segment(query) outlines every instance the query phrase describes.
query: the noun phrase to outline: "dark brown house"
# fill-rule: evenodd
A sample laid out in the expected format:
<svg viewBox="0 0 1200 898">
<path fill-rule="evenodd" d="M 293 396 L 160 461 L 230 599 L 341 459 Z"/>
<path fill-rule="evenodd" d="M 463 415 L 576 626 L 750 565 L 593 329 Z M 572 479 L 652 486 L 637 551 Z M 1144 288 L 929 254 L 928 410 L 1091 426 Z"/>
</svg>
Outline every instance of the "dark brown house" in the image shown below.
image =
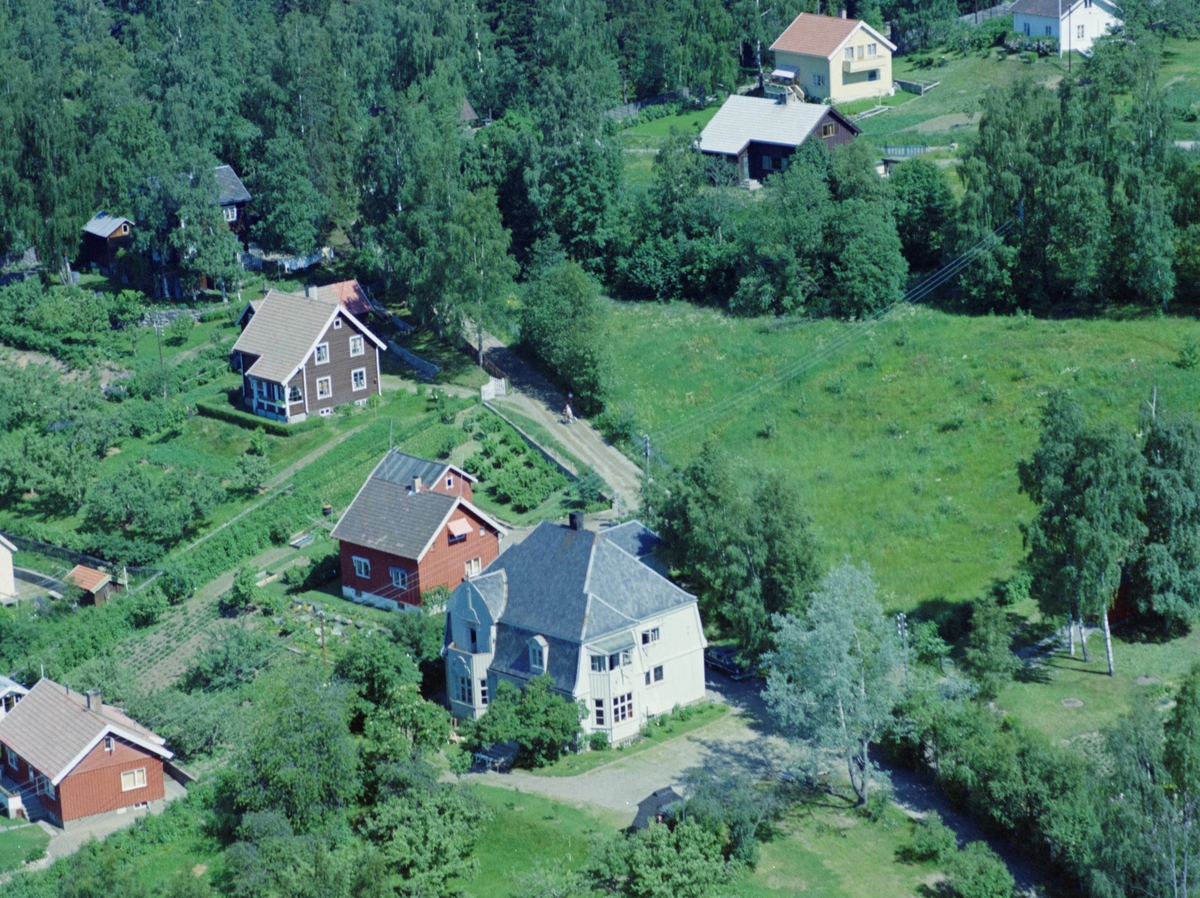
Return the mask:
<svg viewBox="0 0 1200 898">
<path fill-rule="evenodd" d="M 500 525 L 472 504 L 474 477 L 454 465 L 421 459 L 392 449 L 375 468 L 333 530 L 332 536 L 339 540 L 343 595 L 351 600 L 393 610 L 415 610 L 422 607 L 421 594 L 442 585 L 451 591 L 467 578 L 478 574 L 499 555 Z"/>
<path fill-rule="evenodd" d="M 803 102 L 790 94 L 776 99 L 733 95 L 729 97 L 702 132 L 696 145 L 703 154 L 723 157 L 735 163 L 741 181 L 760 181 L 772 173 L 786 170 L 790 158 L 807 139 L 817 139 L 829 147 L 854 140 L 862 132 L 857 126 L 831 106 Z"/>
<path fill-rule="evenodd" d="M 111 214 L 103 210 L 96 213 L 83 227 L 81 262 L 86 263 L 93 262 L 101 266 L 109 266 L 115 260 L 118 251 L 131 245 L 133 221 L 123 217 Z"/>
<path fill-rule="evenodd" d="M 125 809 L 145 807 L 165 797 L 163 762 L 173 757 L 162 738 L 103 701 L 99 690 L 82 695 L 50 680 L 42 679 L 0 721 L 0 784 L 9 795 L 18 791 L 27 817 L 45 816 L 60 826 L 72 820 Z"/>
<path fill-rule="evenodd" d="M 250 194 L 232 167 L 228 165 L 216 166 L 214 171 L 218 192 L 218 203 L 221 208 L 225 222 L 244 244 L 249 240 L 246 206 L 251 200 Z"/>
<path fill-rule="evenodd" d="M 241 316 L 243 330 L 231 352 L 231 365 L 242 374 L 242 394 L 247 408 L 257 415 L 287 423 L 303 422 L 311 414 L 330 416 L 336 406 L 348 403 L 365 404 L 370 396 L 381 394 L 379 355 L 387 346 L 356 317 L 337 302 L 272 290 L 261 300 L 251 304 Z"/>
</svg>

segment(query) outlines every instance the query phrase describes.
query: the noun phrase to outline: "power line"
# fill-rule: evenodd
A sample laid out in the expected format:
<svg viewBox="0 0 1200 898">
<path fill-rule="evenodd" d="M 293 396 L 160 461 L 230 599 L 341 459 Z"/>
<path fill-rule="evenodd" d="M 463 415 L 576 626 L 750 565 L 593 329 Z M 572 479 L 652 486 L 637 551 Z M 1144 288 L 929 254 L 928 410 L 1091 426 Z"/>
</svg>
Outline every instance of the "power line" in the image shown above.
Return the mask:
<svg viewBox="0 0 1200 898">
<path fill-rule="evenodd" d="M 760 394 L 771 388 L 805 373 L 852 344 L 866 333 L 865 326 L 849 329 L 775 374 L 766 376 L 728 397 L 691 416 L 664 428 L 654 435 L 653 442 L 657 445 L 669 443 L 700 428 L 710 426 L 726 415 L 758 399 Z M 998 238 L 1004 236 L 1013 226 L 1014 220 L 1010 219 L 988 234 L 941 269 L 915 285 L 901 298 L 861 320 L 862 326 L 874 323 L 902 305 L 910 305 L 925 299 L 938 288 L 958 276 Z"/>
</svg>

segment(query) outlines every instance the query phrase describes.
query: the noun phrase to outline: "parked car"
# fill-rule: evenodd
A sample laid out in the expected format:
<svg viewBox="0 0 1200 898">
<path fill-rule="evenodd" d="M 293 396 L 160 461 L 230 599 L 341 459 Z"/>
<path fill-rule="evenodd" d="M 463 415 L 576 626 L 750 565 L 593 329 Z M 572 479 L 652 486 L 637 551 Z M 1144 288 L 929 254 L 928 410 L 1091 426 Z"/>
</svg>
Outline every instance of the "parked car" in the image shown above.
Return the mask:
<svg viewBox="0 0 1200 898">
<path fill-rule="evenodd" d="M 709 646 L 704 653 L 707 666 L 723 673 L 736 681 L 740 681 L 756 675 L 753 671 L 738 663 L 736 656 L 736 649 L 731 646 Z"/>
</svg>

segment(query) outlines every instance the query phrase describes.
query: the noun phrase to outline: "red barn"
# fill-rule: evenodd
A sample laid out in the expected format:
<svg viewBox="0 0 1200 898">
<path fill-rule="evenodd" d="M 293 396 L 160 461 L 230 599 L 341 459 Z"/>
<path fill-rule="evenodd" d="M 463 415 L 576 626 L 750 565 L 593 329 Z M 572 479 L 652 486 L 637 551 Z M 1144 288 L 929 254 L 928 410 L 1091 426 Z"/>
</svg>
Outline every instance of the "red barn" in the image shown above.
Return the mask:
<svg viewBox="0 0 1200 898">
<path fill-rule="evenodd" d="M 421 593 L 442 586 L 453 591 L 465 578 L 478 574 L 499 555 L 500 525 L 472 504 L 472 485 L 477 479 L 452 464 L 424 460 L 392 449 L 376 467 L 331 533 L 339 541 L 343 594 L 347 599 L 394 610 L 418 610 L 421 606 Z"/>
<path fill-rule="evenodd" d="M 162 738 L 132 720 L 117 708 L 103 704 L 99 690 L 80 695 L 48 679 L 42 679 L 0 721 L 0 746 L 3 752 L 0 781 L 10 792 L 19 788 L 26 811 L 35 818 L 40 810 L 58 826 L 85 817 L 126 808 L 144 807 L 165 797 L 163 763 L 173 757 Z"/>
</svg>

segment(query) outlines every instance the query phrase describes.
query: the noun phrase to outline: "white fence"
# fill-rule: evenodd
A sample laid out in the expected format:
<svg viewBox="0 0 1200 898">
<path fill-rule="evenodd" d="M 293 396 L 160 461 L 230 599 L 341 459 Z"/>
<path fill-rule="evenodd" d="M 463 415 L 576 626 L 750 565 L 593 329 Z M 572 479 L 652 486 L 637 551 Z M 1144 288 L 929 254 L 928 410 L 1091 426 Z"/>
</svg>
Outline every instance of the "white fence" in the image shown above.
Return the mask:
<svg viewBox="0 0 1200 898">
<path fill-rule="evenodd" d="M 490 377 L 489 382 L 481 386 L 481 398 L 484 402 L 495 399 L 498 396 L 507 396 L 507 383 L 504 378 Z"/>
</svg>

